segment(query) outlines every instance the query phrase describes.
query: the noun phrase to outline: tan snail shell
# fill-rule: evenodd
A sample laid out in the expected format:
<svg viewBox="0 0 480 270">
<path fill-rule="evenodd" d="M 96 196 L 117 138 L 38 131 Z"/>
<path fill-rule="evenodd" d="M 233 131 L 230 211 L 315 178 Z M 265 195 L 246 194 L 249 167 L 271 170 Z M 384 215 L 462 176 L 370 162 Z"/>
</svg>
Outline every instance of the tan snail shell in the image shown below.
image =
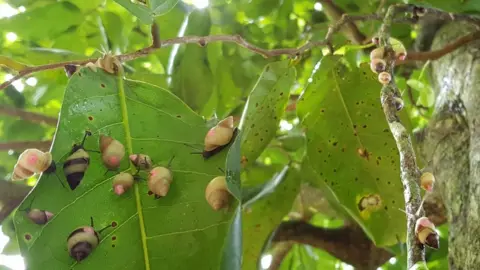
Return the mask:
<svg viewBox="0 0 480 270">
<path fill-rule="evenodd" d="M 123 144 L 116 140 L 111 137 L 103 135 L 100 135 L 100 149 L 102 157 L 102 160 L 104 164 L 108 169 L 113 170 L 118 169 L 120 165 L 121 161 L 125 155 L 125 148 Z"/>
<path fill-rule="evenodd" d="M 173 180 L 171 171 L 167 168 L 163 167 L 154 167 L 150 172 L 147 183 L 149 190 L 153 192 L 156 196 L 162 197 L 166 196 L 169 190 L 171 184 Z"/>
<path fill-rule="evenodd" d="M 32 209 L 27 212 L 27 217 L 33 222 L 39 225 L 43 225 L 47 223 L 53 216 L 53 213 L 47 211 L 36 209 Z"/>
<path fill-rule="evenodd" d="M 129 173 L 128 173 L 123 172 L 116 175 L 113 180 L 113 189 L 116 195 L 121 195 L 126 191 L 132 187 L 134 183 L 134 177 Z"/>
<path fill-rule="evenodd" d="M 37 149 L 26 149 L 19 157 L 17 164 L 27 170 L 36 173 L 40 173 L 45 171 L 51 166 L 52 162 L 52 157 L 51 153 L 47 152 L 43 152 Z"/>
<path fill-rule="evenodd" d="M 216 211 L 220 210 L 220 209 L 228 207 L 230 200 L 231 195 L 227 188 L 226 180 L 225 176 L 218 176 L 210 181 L 205 190 L 205 197 L 209 205 Z"/>
<path fill-rule="evenodd" d="M 435 225 L 426 217 L 422 217 L 418 219 L 417 219 L 415 227 L 415 232 L 419 242 L 432 248 L 437 249 L 439 248 L 439 238 L 437 233 L 435 230 Z"/>
<path fill-rule="evenodd" d="M 204 151 L 210 151 L 220 146 L 228 144 L 231 140 L 233 136 L 234 130 L 234 125 L 233 116 L 230 116 L 219 122 L 216 126 L 211 128 L 207 133 L 204 140 Z"/>
<path fill-rule="evenodd" d="M 433 174 L 429 172 L 426 172 L 422 174 L 420 180 L 421 186 L 424 190 L 428 191 L 432 191 L 435 180 L 435 178 Z"/>
</svg>

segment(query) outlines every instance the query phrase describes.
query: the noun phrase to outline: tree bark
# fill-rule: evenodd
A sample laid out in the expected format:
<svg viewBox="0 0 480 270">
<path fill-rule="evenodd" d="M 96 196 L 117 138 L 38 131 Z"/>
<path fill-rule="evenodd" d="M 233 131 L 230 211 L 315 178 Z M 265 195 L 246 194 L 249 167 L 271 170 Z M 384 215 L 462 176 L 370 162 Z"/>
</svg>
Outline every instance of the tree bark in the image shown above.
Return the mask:
<svg viewBox="0 0 480 270">
<path fill-rule="evenodd" d="M 434 115 L 422 137 L 422 154 L 430 164 L 437 180 L 435 186 L 441 193 L 447 209 L 447 216 L 450 223 L 449 240 L 449 263 L 450 269 L 478 269 L 480 262 L 480 257 L 478 253 L 480 249 L 480 209 L 479 205 L 480 191 L 480 50 L 480 42 L 476 41 L 458 49 L 451 53 L 432 63 L 431 74 L 436 97 Z M 458 23 L 444 25 L 436 34 L 431 50 L 439 49 L 453 40 L 476 30 L 474 26 Z"/>
</svg>

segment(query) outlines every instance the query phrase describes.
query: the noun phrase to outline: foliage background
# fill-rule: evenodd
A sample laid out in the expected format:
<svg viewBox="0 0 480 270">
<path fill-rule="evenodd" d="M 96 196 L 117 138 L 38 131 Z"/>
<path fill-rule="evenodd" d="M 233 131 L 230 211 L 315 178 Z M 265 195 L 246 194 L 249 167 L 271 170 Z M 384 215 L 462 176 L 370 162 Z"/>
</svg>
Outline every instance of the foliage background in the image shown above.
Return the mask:
<svg viewBox="0 0 480 270">
<path fill-rule="evenodd" d="M 0 14 L 15 16 L 0 18 L 0 54 L 30 65 L 35 65 L 100 56 L 104 49 L 119 55 L 146 47 L 151 43 L 150 28 L 114 1 L 96 0 L 89 1 L 77 0 L 64 1 L 46 0 L 0 1 Z M 230 114 L 239 119 L 248 97 L 266 64 L 279 59 L 266 59 L 234 44 L 212 43 L 204 48 L 194 44 L 166 47 L 148 56 L 126 63 L 126 78 L 148 82 L 169 89 L 203 117 L 209 118 L 216 114 L 220 119 Z M 298 47 L 308 40 L 320 40 L 324 38 L 330 22 L 321 5 L 310 0 L 268 0 L 248 1 L 211 0 L 206 8 L 199 9 L 190 1 L 181 1 L 167 13 L 154 19 L 160 28 L 161 40 L 186 35 L 239 34 L 252 43 L 263 48 Z M 296 62 L 296 80 L 290 90 L 290 100 L 272 139 L 254 164 L 242 173 L 242 183 L 246 188 L 267 182 L 287 164 L 296 164 L 301 172 L 305 162 L 306 144 L 302 126 L 292 106 L 301 92 L 308 84 L 317 63 L 323 55 L 321 48 L 310 51 Z M 244 223 L 244 258 L 248 258 L 246 269 L 253 269 L 257 254 L 248 252 L 260 249 L 268 234 L 292 210 L 299 211 L 293 203 L 300 181 L 307 185 L 326 190 L 323 178 L 296 172 L 286 184 L 289 188 L 276 190 L 271 197 L 256 202 L 245 209 L 257 215 Z M 62 69 L 39 72 L 20 80 L 0 93 L 0 106 L 8 106 L 39 113 L 56 118 L 60 111 L 68 79 Z M 413 90 L 413 99 L 404 98 L 406 115 L 413 130 L 428 123 L 434 96 L 426 76 L 420 67 L 407 79 L 398 77 L 399 88 L 406 89 L 409 85 Z M 303 245 L 296 244 L 284 260 L 281 269 L 350 269 L 352 268 L 322 250 Z M 0 114 L 0 142 L 52 140 L 56 126 L 34 123 Z M 349 14 L 367 14 L 375 12 L 382 2 L 384 6 L 399 1 L 369 1 L 339 0 L 336 4 Z M 343 223 L 344 212 L 329 215 L 317 209 L 307 215 L 313 225 L 328 228 L 340 227 Z M 474 1 L 418 1 L 456 12 L 479 12 L 480 5 Z M 0 178 L 7 180 L 20 152 L 11 150 L 0 152 Z M 418 35 L 417 30 L 409 25 L 394 25 L 392 34 L 410 48 Z M 427 253 L 430 269 L 446 269 L 447 244 L 442 241 L 441 250 Z M 396 244 L 390 249 L 397 254 L 381 269 L 404 269 L 404 250 Z M 368 57 L 361 49 L 346 51 L 344 59 L 354 67 Z M 371 37 L 379 26 L 379 22 L 368 21 L 357 24 L 361 31 Z M 2 251 L 10 257 L 20 251 L 11 240 Z M 350 43 L 343 35 L 337 34 L 333 41 L 339 47 Z M 12 237 L 11 218 L 1 224 L 5 234 Z M 13 76 L 3 67 L 0 71 L 0 81 L 5 81 Z M 449 230 L 446 225 L 439 228 L 442 239 L 446 239 Z M 339 204 L 331 201 L 329 208 L 342 209 Z M 412 101 L 426 107 L 423 111 L 412 105 Z M 326 132 L 332 132 L 338 127 L 327 127 Z M 37 179 L 33 178 L 27 182 L 32 186 Z M 2 255 L 0 265 L 8 258 Z M 255 223 L 265 225 L 258 229 Z M 351 89 L 360 92 L 366 89 Z"/>
</svg>

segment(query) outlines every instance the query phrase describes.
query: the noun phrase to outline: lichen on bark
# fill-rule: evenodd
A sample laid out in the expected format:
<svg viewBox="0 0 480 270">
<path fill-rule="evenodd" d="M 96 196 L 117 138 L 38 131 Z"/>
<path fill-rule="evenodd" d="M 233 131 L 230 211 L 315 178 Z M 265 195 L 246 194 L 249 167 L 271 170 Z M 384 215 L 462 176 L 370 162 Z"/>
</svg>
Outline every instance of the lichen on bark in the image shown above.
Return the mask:
<svg viewBox="0 0 480 270">
<path fill-rule="evenodd" d="M 478 87 L 480 83 L 480 42 L 476 41 L 460 48 L 432 63 L 431 72 L 431 78 L 436 94 L 436 100 L 434 114 L 425 134 L 422 149 L 423 157 L 430 161 L 437 181 L 436 186 L 440 190 L 447 208 L 448 219 L 450 223 L 449 240 L 449 261 L 450 269 L 477 269 L 480 264 L 480 257 L 477 253 L 480 249 L 480 210 L 478 201 L 480 196 L 480 92 Z M 431 49 L 435 50 L 441 48 L 452 41 L 473 31 L 478 31 L 475 26 L 462 23 L 451 23 L 444 26 L 436 33 Z"/>
</svg>

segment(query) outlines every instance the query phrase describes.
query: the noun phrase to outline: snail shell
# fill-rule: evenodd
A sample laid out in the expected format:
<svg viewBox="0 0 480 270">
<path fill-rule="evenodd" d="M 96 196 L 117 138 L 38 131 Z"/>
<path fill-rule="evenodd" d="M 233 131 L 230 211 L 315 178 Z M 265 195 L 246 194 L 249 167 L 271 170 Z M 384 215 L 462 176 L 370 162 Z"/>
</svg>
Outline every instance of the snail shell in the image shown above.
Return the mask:
<svg viewBox="0 0 480 270">
<path fill-rule="evenodd" d="M 211 180 L 207 186 L 205 192 L 205 197 L 209 205 L 216 211 L 217 211 L 228 206 L 230 199 L 230 194 L 227 188 L 225 176 L 219 176 Z"/>
<path fill-rule="evenodd" d="M 113 182 L 113 188 L 114 192 L 118 195 L 122 195 L 122 194 L 133 186 L 134 181 L 134 177 L 129 173 L 127 173 L 123 172 L 123 173 L 118 174 L 114 177 Z"/>
<path fill-rule="evenodd" d="M 163 167 L 154 167 L 150 172 L 147 183 L 150 190 L 151 191 L 155 194 L 162 197 L 165 196 L 168 192 L 171 184 L 173 180 L 171 171 L 167 168 Z"/>
<path fill-rule="evenodd" d="M 113 170 L 119 168 L 121 161 L 125 155 L 125 148 L 123 144 L 109 136 L 101 135 L 100 138 L 100 149 L 102 156 L 102 160 L 104 164 L 108 169 Z"/>
</svg>

